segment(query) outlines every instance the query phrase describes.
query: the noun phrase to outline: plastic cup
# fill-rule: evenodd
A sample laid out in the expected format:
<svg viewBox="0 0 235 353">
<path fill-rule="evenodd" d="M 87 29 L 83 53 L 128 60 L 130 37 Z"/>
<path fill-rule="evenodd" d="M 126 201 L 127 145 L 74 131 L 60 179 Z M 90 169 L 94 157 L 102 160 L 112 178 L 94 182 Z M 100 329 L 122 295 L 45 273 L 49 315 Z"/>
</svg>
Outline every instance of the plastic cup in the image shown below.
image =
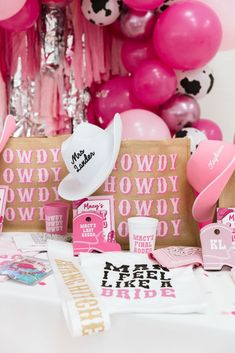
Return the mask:
<svg viewBox="0 0 235 353">
<path fill-rule="evenodd" d="M 50 234 L 63 235 L 67 235 L 68 224 L 69 210 L 70 206 L 66 203 L 57 201 L 59 202 L 54 202 L 45 204 L 44 209 L 45 215 L 46 233 Z"/>
<path fill-rule="evenodd" d="M 135 253 L 142 254 L 147 254 L 153 251 L 155 247 L 156 237 L 157 233 L 158 219 L 153 218 L 149 217 L 132 217 L 128 219 L 129 237 L 129 243 L 130 251 Z"/>
</svg>

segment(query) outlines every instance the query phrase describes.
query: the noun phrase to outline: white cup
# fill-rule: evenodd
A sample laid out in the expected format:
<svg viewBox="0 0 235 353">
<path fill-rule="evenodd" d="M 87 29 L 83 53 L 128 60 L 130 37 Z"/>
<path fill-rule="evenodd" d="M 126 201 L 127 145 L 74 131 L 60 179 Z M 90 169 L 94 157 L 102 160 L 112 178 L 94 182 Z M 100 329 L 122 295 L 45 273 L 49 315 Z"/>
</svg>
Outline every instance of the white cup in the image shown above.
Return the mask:
<svg viewBox="0 0 235 353">
<path fill-rule="evenodd" d="M 155 246 L 157 230 L 158 223 L 158 219 L 153 218 L 149 217 L 132 217 L 128 219 L 129 237 L 129 243 L 130 251 L 135 253 L 144 254 L 149 253 L 154 250 Z"/>
</svg>

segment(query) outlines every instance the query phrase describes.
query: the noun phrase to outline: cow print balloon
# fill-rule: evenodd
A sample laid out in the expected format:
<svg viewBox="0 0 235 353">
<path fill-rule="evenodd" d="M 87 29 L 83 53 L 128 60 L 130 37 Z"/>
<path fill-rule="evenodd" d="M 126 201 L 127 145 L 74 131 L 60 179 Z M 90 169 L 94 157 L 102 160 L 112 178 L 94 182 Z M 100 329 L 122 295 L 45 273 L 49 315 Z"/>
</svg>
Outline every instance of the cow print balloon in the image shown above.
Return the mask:
<svg viewBox="0 0 235 353">
<path fill-rule="evenodd" d="M 213 87 L 214 83 L 214 76 L 212 71 L 210 67 L 209 66 L 205 66 L 205 67 L 196 70 L 186 71 L 178 71 L 176 72 L 178 84 L 177 85 L 177 93 L 181 93 L 190 95 L 195 97 L 196 98 L 201 98 L 205 96 L 210 93 Z"/>
<path fill-rule="evenodd" d="M 82 0 L 81 10 L 86 19 L 90 21 L 92 23 L 99 26 L 104 26 L 109 25 L 114 22 L 119 16 L 121 12 L 122 6 L 123 4 L 121 0 Z"/>
<path fill-rule="evenodd" d="M 191 144 L 191 148 L 190 149 L 192 155 L 196 150 L 198 146 L 203 140 L 207 140 L 207 138 L 205 134 L 199 130 L 194 128 L 188 127 L 190 128 L 184 128 L 176 133 L 174 136 L 176 138 L 181 138 L 186 137 L 190 139 Z"/>
<path fill-rule="evenodd" d="M 157 12 L 161 13 L 165 11 L 167 9 L 172 5 L 175 3 L 176 3 L 177 0 L 164 0 L 163 4 L 157 9 Z"/>
</svg>

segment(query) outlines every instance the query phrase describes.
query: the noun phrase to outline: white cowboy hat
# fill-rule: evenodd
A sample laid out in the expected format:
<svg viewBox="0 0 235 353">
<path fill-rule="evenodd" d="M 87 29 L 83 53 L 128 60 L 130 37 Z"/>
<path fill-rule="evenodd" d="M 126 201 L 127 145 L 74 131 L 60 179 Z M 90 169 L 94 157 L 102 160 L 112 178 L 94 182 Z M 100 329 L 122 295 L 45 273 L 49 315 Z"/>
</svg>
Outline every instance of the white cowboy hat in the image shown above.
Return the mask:
<svg viewBox="0 0 235 353">
<path fill-rule="evenodd" d="M 116 114 L 111 124 L 104 130 L 97 126 L 89 123 L 82 123 L 75 129 L 73 134 L 68 139 L 63 142 L 61 150 L 62 156 L 69 173 L 61 182 L 58 188 L 58 192 L 61 197 L 67 200 L 73 201 L 88 197 L 96 191 L 103 183 L 110 174 L 115 164 L 120 148 L 122 133 L 122 122 L 119 114 Z"/>
</svg>

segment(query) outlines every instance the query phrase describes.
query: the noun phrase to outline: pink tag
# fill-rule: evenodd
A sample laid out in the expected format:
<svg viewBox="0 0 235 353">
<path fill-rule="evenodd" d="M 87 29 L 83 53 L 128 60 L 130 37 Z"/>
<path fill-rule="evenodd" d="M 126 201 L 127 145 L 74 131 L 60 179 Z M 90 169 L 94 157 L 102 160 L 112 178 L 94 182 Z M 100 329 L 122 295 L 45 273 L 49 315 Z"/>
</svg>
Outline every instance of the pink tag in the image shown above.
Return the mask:
<svg viewBox="0 0 235 353">
<path fill-rule="evenodd" d="M 110 237 L 110 241 L 106 241 L 104 237 L 103 230 L 103 219 L 102 215 L 98 214 L 95 212 L 82 212 L 74 218 L 73 223 L 73 237 L 74 251 L 74 255 L 78 255 L 81 252 L 95 252 L 116 251 L 120 251 L 121 249 L 120 245 L 113 241 L 113 237 Z"/>
<path fill-rule="evenodd" d="M 217 208 L 217 223 L 226 225 L 226 226 L 230 227 L 232 232 L 232 237 L 233 247 L 235 250 L 235 208 Z"/>
<path fill-rule="evenodd" d="M 203 264 L 201 250 L 202 249 L 195 247 L 172 246 L 171 246 L 166 248 L 158 249 L 154 251 L 150 254 L 150 257 L 156 260 L 163 266 L 169 268 L 175 268 L 189 265 L 193 265 L 198 266 Z"/>
<path fill-rule="evenodd" d="M 202 248 L 203 260 L 204 265 L 204 269 L 209 270 L 220 270 L 225 265 L 233 267 L 235 266 L 235 252 L 232 246 L 232 232 L 230 228 L 222 224 L 212 223 L 202 228 L 200 232 L 200 236 Z"/>
</svg>

